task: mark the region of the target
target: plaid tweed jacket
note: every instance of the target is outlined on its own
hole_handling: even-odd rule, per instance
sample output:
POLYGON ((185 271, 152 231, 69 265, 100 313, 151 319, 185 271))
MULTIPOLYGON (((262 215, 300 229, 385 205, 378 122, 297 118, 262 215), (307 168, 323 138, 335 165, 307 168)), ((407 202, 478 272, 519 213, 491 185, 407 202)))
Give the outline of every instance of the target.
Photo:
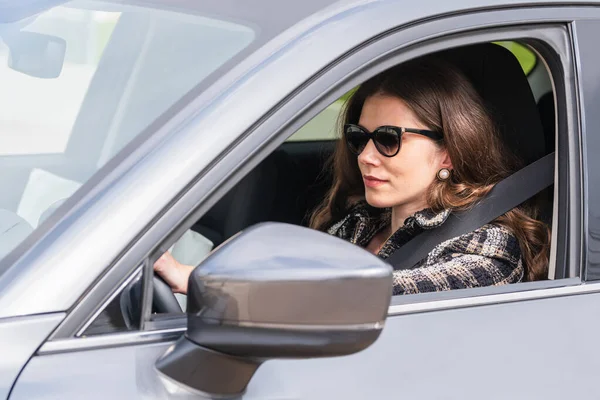
MULTIPOLYGON (((472 232, 446 241, 435 247, 426 258, 417 263, 412 269, 394 271, 394 287, 393 294, 409 294, 505 284, 521 282, 524 276, 524 271, 518 239, 503 226, 491 223, 472 232)), ((352 207, 346 217, 328 229, 328 233, 365 248, 375 235, 390 224, 391 213, 390 209, 379 209, 369 206, 364 200, 352 207)), ((420 233, 427 229, 434 229, 444 223, 451 212, 448 209, 437 214, 427 209, 418 212, 406 219, 403 226, 396 231, 383 245, 377 255, 385 260, 396 250, 420 233)))

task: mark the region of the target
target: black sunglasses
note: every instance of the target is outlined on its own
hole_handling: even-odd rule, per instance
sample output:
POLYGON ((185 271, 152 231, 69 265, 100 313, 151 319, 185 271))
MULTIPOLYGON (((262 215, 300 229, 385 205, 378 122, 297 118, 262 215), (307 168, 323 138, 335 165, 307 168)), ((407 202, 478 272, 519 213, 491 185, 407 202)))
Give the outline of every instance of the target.
POLYGON ((370 140, 373 139, 376 148, 382 156, 391 157, 397 155, 401 148, 402 136, 405 132, 420 134, 435 140, 442 140, 443 136, 438 132, 427 130, 390 126, 383 126, 376 128, 372 133, 359 125, 353 124, 346 124, 344 127, 345 140, 348 147, 351 152, 358 155, 362 152, 370 140))

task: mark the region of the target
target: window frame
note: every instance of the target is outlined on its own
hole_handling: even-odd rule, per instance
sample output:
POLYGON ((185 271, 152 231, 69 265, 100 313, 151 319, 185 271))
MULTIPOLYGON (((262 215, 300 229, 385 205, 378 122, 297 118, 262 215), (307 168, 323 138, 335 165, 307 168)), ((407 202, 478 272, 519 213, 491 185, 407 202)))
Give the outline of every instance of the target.
POLYGON ((576 20, 570 26, 574 43, 576 66, 574 75, 577 79, 580 99, 582 150, 582 167, 585 171, 584 182, 584 192, 581 197, 584 202, 583 210, 584 222, 582 229, 584 233, 583 239, 585 254, 582 275, 583 280, 591 283, 600 281, 600 259, 598 255, 600 240, 597 233, 600 226, 597 209, 597 205, 600 198, 599 186, 592 184, 600 180, 600 176, 597 158, 597 152, 600 148, 600 141, 597 133, 600 125, 597 109, 593 106, 598 104, 597 84, 599 75, 597 66, 600 62, 596 49, 597 35, 600 30, 600 16, 596 15, 594 19, 576 20))
MULTIPOLYGON (((556 167, 555 180, 565 183, 555 184, 553 223, 559 229, 552 229, 558 234, 553 238, 551 259, 552 269, 558 264, 568 264, 570 277, 547 281, 527 282, 499 287, 474 288, 444 292, 415 294, 409 296, 399 295, 392 297, 389 315, 438 310, 566 295, 580 291, 571 287, 582 284, 581 261, 581 251, 572 252, 568 249, 583 249, 578 231, 581 221, 581 196, 577 193, 581 191, 578 146, 579 131, 576 88, 569 76, 573 74, 575 62, 570 46, 571 42, 567 32, 568 23, 549 23, 521 26, 504 26, 488 27, 483 31, 469 31, 454 35, 448 35, 439 39, 425 40, 414 45, 417 49, 394 49, 383 61, 374 59, 363 68, 376 73, 413 58, 447 48, 483 42, 506 41, 514 40, 530 46, 537 54, 538 67, 545 66, 549 71, 555 97, 565 101, 558 101, 555 113, 558 117, 555 134, 559 144, 556 148, 556 167)), ((360 83, 353 81, 348 90, 360 83)), ((288 129, 288 134, 292 135, 296 130, 288 129)), ((595 292, 600 288, 589 288, 595 292)), ((375 74, 369 74, 363 81, 375 74)))
MULTIPOLYGON (((526 38, 546 42, 561 58, 557 64, 572 72, 573 61, 566 26, 564 10, 547 8, 542 14, 539 7, 524 10, 505 10, 476 12, 434 20, 413 26, 408 29, 399 28, 357 49, 331 65, 329 69, 316 74, 314 79, 282 101, 281 106, 265 117, 258 125, 251 127, 242 140, 221 159, 222 168, 212 168, 168 209, 130 249, 154 243, 154 251, 145 254, 144 274, 152 273, 152 261, 162 253, 246 174, 297 130, 336 99, 359 83, 391 66, 430 52, 473 43, 526 38), (544 25, 538 25, 534 21, 545 20, 544 25), (228 164, 235 168, 224 168, 228 164), (529 21, 525 27, 523 20, 529 21)), ((575 278, 478 289, 468 289, 466 294, 459 291, 424 294, 421 301, 416 301, 418 295, 393 297, 390 314, 452 308, 485 304, 493 297, 494 303, 536 298, 560 296, 565 287, 569 293, 581 283, 580 275, 575 278)), ((571 186, 579 188, 580 176, 578 156, 579 132, 576 109, 577 99, 574 85, 563 77, 561 82, 553 82, 557 98, 561 93, 572 100, 564 108, 565 117, 559 117, 559 127, 569 134, 559 135, 559 148, 564 148, 563 154, 559 156, 559 177, 565 189, 571 186)), ((94 298, 103 297, 128 276, 123 272, 132 270, 125 257, 118 261, 102 280, 92 288, 82 303, 74 309, 53 335, 51 339, 64 339, 73 336, 98 304, 91 305, 94 298)), ((557 262, 562 260, 577 268, 580 264, 580 237, 577 232, 580 226, 580 204, 576 202, 575 189, 560 198, 566 206, 563 220, 557 222, 564 227, 563 237, 570 231, 569 243, 559 236, 557 262)), ((147 321, 144 329, 174 329, 173 324, 180 324, 183 318, 169 322, 147 321)))

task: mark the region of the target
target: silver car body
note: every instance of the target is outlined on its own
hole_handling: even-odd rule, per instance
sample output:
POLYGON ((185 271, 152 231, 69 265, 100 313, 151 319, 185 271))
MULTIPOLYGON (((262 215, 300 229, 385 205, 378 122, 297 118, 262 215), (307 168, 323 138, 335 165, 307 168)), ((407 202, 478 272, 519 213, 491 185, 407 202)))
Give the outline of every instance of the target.
MULTIPOLYGON (((599 151, 600 58, 594 48, 600 29, 600 9, 595 2, 511 1, 460 0, 455 2, 382 0, 378 1, 286 2, 284 18, 264 12, 266 40, 249 55, 193 97, 161 117, 130 149, 107 165, 25 241, 1 261, 0 306, 0 396, 15 399, 50 398, 54 399, 107 398, 147 399, 208 398, 185 389, 157 374, 153 363, 185 329, 185 319, 176 327, 85 338, 69 336, 111 292, 136 270, 162 240, 166 247, 190 225, 178 225, 191 214, 200 215, 229 187, 314 114, 360 81, 363 64, 375 60, 385 65, 448 46, 494 37, 479 28, 504 29, 507 38, 534 37, 552 42, 562 53, 567 70, 565 96, 569 99, 567 144, 573 157, 565 167, 570 179, 569 206, 563 228, 568 234, 569 268, 582 278, 569 278, 544 286, 459 297, 432 297, 393 299, 382 335, 370 348, 351 356, 308 360, 270 360, 260 367, 241 399, 279 399, 450 398, 529 399, 598 398, 598 387, 592 383, 597 373, 600 351, 594 346, 598 325, 593 317, 600 313, 600 285, 586 280, 597 260, 597 211, 598 189, 591 187, 600 169, 593 158, 599 151), (470 32, 468 39, 461 39, 460 32, 470 32), (270 37, 268 24, 275 26, 270 37)), ((274 4, 267 0, 254 2, 255 10, 266 10, 274 4)), ((182 7, 203 9, 202 2, 181 1, 182 7)), ((234 8, 231 1, 222 6, 234 8)))

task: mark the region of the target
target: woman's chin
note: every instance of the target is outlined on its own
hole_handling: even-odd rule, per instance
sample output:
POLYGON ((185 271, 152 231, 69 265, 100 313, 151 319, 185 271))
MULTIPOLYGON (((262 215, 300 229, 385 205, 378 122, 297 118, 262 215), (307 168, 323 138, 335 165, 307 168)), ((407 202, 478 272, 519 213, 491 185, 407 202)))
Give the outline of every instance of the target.
POLYGON ((389 199, 384 198, 387 196, 376 195, 372 193, 371 192, 370 194, 368 190, 365 194, 365 199, 368 204, 373 207, 378 208, 388 208, 393 206, 393 203, 389 201, 389 199))

